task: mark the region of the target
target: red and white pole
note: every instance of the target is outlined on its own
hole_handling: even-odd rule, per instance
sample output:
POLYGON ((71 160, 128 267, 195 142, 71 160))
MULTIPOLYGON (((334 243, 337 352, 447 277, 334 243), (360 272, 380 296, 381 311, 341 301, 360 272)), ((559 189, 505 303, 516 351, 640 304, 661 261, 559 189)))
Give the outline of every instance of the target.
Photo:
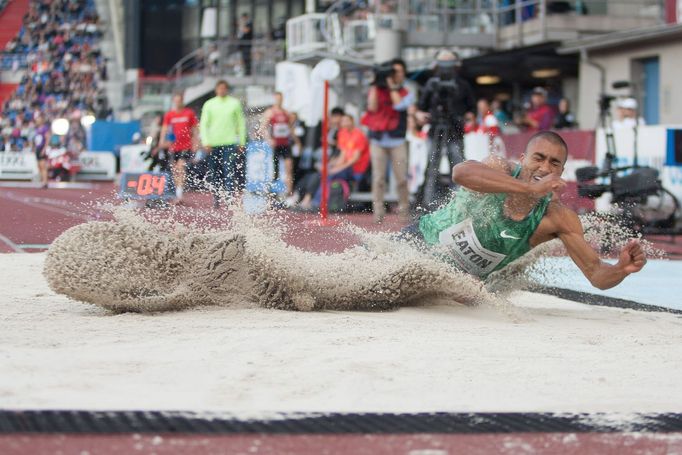
POLYGON ((326 223, 328 216, 328 193, 329 191, 328 180, 328 105, 329 83, 326 79, 324 82, 323 108, 322 127, 322 153, 321 186, 321 193, 320 212, 322 223, 326 223))

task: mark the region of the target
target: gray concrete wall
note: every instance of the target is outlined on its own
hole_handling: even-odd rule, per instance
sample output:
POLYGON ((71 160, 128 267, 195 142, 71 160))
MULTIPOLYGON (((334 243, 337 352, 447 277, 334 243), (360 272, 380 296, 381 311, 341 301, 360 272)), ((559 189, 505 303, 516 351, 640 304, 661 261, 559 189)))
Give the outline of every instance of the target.
MULTIPOLYGON (((589 53, 589 59, 604 67, 606 74, 606 92, 614 94, 626 94, 628 90, 613 90, 610 85, 616 80, 632 80, 632 61, 640 59, 654 57, 659 57, 660 73, 660 115, 659 119, 661 124, 673 124, 682 122, 682 85, 679 80, 682 73, 682 42, 678 41, 640 46, 630 46, 626 48, 589 53)), ((579 98, 578 119, 581 128, 592 128, 596 125, 598 117, 597 101, 600 91, 600 72, 585 62, 581 60, 579 72, 579 98)))

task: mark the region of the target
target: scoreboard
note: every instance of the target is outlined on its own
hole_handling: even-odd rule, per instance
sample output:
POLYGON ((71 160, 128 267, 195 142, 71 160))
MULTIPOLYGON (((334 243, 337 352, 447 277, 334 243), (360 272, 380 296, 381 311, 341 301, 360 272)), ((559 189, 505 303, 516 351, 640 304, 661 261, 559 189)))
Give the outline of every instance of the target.
POLYGON ((162 199, 170 199, 175 197, 175 190, 172 178, 169 174, 156 172, 136 172, 131 173, 123 173, 121 176, 119 195, 124 198, 131 199, 147 200, 162 199))

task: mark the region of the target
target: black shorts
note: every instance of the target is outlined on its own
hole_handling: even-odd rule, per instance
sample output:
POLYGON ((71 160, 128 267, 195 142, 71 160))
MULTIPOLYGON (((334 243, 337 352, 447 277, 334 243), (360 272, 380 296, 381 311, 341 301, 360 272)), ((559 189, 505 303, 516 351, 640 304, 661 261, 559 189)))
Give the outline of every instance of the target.
POLYGON ((193 156, 193 152, 189 150, 181 150, 183 151, 179 151, 171 152, 169 154, 170 156, 172 161, 175 162, 181 160, 185 160, 183 161, 188 162, 192 160, 193 156))
POLYGON ((419 248, 424 249, 429 248, 419 227, 419 219, 416 222, 405 227, 398 233, 392 236, 392 238, 398 241, 407 242, 411 242, 419 248))
POLYGON ((292 153, 291 148, 289 145, 278 145, 280 146, 275 146, 273 150, 275 160, 276 159, 288 159, 292 157, 292 153))
POLYGON ((46 157, 45 149, 41 150, 37 150, 36 148, 35 153, 35 154, 37 161, 42 161, 47 160, 47 155, 46 157))

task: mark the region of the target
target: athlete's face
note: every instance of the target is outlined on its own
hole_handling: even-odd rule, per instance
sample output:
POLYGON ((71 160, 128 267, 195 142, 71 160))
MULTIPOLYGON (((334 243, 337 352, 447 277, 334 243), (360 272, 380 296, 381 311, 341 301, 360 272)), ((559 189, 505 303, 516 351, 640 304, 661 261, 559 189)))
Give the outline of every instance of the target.
POLYGON ((274 97, 274 105, 278 107, 281 107, 283 102, 283 99, 281 94, 275 94, 274 97))
POLYGON ((352 118, 352 117, 347 116, 343 116, 341 119, 340 123, 340 127, 347 130, 351 130, 353 127, 354 122, 352 118))
POLYGON ((528 182, 540 179, 550 174, 555 174, 558 178, 562 174, 567 157, 567 153, 562 146, 553 143, 543 138, 537 138, 530 143, 521 157, 521 178, 528 182))
POLYGON ((179 95, 177 95, 173 97, 173 105, 176 110, 178 110, 182 109, 183 105, 183 97, 179 95))
POLYGON ((219 84, 218 86, 217 84, 215 91, 217 96, 219 97, 223 97, 227 96, 228 92, 228 88, 226 84, 219 84))

